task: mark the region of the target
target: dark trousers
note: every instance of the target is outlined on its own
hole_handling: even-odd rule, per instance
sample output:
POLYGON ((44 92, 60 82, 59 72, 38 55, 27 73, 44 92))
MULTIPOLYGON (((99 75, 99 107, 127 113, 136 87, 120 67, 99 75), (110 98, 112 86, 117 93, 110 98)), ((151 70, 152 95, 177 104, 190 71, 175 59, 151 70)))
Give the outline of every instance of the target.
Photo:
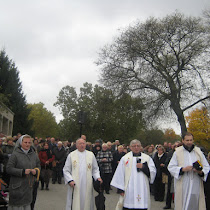
POLYGON ((56 167, 52 168, 52 182, 54 182, 58 181, 58 183, 61 183, 62 175, 63 166, 59 164, 57 164, 56 167))
POLYGON ((164 200, 165 188, 165 184, 162 183, 162 177, 156 177, 154 183, 154 195, 155 201, 162 201, 164 200))
POLYGON ((103 181, 105 191, 108 192, 109 192, 110 187, 110 183, 112 175, 112 173, 101 173, 101 177, 103 181))
POLYGON ((170 175, 168 175, 168 183, 167 190, 166 201, 166 205, 167 207, 171 207, 172 196, 171 189, 171 185, 172 179, 170 175))

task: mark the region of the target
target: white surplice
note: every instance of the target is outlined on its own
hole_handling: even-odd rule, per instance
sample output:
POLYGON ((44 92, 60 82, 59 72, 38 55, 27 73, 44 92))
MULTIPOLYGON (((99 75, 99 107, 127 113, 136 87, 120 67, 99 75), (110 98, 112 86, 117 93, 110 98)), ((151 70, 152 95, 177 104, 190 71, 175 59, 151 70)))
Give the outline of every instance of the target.
MULTIPOLYGON (((79 193, 80 191, 80 209, 74 209, 77 210, 86 210, 85 207, 85 200, 87 197, 86 193, 87 189, 85 188, 87 185, 87 181, 92 183, 92 180, 87 180, 87 172, 88 168, 86 161, 87 155, 91 155, 92 157, 92 167, 91 165, 92 171, 92 175, 95 180, 96 180, 101 177, 100 176, 99 170, 97 162, 93 153, 85 150, 84 152, 80 152, 76 149, 75 153, 77 153, 79 162, 78 164, 79 168, 79 183, 74 183, 77 185, 75 186, 80 186, 79 193)), ((75 163, 74 161, 72 164, 71 156, 71 152, 68 156, 63 169, 65 184, 68 184, 68 182, 72 180, 74 180, 74 181, 78 179, 78 177, 73 177, 72 175, 72 171, 74 167, 75 163)), ((68 185, 67 200, 66 210, 71 210, 72 202, 72 196, 73 188, 68 185)), ((92 193, 90 196, 89 194, 91 201, 91 205, 90 209, 93 210, 94 208, 94 198, 92 193)), ((74 200, 73 200, 74 203, 76 201, 74 200)), ((92 184, 91 187, 92 189, 92 184)))
MULTIPOLYGON (((150 178, 149 178, 142 172, 137 172, 137 168, 136 166, 137 162, 136 158, 138 157, 133 157, 133 155, 131 151, 130 153, 130 157, 126 155, 122 157, 119 163, 112 180, 111 185, 122 190, 126 192, 125 195, 124 202, 123 206, 127 208, 132 208, 143 209, 148 208, 149 210, 150 197, 149 180, 151 184, 152 183, 153 183, 156 173, 156 169, 153 161, 148 155, 144 154, 138 158, 142 159, 143 155, 147 156, 148 161, 147 161, 150 173, 150 178), (131 166, 128 165, 132 163, 130 177, 127 185, 127 189, 125 189, 125 184, 126 186, 125 179, 125 170, 129 170, 127 169, 131 166)), ((142 163, 145 161, 141 161, 142 163)))
MULTIPOLYGON (((182 208, 183 209, 177 209, 176 207, 176 201, 175 204, 175 209, 178 210, 199 210, 199 204, 200 188, 202 183, 201 180, 202 178, 202 181, 206 181, 209 170, 209 165, 205 157, 201 152, 202 157, 202 161, 204 177, 200 177, 197 173, 192 171, 188 172, 184 172, 184 174, 183 175, 179 175, 181 167, 180 165, 179 167, 177 156, 177 152, 175 151, 168 166, 168 169, 171 174, 174 178, 175 194, 175 198, 176 200, 176 196, 180 196, 176 194, 176 190, 177 184, 180 180, 182 177, 182 201, 178 198, 177 202, 182 202, 182 208)), ((198 158, 195 151, 188 152, 184 147, 183 147, 179 149, 183 149, 184 157, 183 155, 184 161, 184 167, 188 166, 192 166, 194 162, 195 162, 199 159, 198 158)))

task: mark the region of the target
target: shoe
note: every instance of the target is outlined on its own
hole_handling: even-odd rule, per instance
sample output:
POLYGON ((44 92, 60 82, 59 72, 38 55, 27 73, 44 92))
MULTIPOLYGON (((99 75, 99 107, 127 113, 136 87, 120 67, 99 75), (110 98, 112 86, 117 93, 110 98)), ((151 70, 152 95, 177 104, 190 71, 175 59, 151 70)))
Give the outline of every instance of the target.
POLYGON ((110 194, 110 192, 108 191, 106 191, 106 194, 110 194))
POLYGON ((47 192, 49 189, 47 186, 46 188, 47 192))
POLYGON ((167 206, 163 207, 163 209, 171 209, 171 207, 170 206, 167 206))
POLYGON ((58 182, 58 184, 61 184, 61 182, 58 182))

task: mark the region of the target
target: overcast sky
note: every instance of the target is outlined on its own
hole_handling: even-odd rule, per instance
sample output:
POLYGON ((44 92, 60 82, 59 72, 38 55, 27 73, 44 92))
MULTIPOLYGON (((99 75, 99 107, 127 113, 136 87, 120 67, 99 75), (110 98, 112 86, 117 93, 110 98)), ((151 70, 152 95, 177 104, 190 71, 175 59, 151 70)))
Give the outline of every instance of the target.
POLYGON ((20 73, 20 80, 22 81, 23 91, 26 97, 28 103, 36 103, 43 102, 48 110, 54 113, 58 122, 62 118, 58 109, 53 106, 57 96, 62 87, 69 85, 77 88, 78 91, 86 81, 94 85, 98 82, 99 72, 98 68, 94 63, 97 59, 99 49, 108 43, 111 43, 112 39, 119 34, 119 30, 127 26, 137 20, 144 21, 150 16, 161 17, 174 12, 177 10, 187 15, 192 15, 196 16, 201 15, 203 9, 210 7, 210 0, 110 0, 8 0, 0 0, 0 49, 5 49, 7 54, 15 63, 20 73))

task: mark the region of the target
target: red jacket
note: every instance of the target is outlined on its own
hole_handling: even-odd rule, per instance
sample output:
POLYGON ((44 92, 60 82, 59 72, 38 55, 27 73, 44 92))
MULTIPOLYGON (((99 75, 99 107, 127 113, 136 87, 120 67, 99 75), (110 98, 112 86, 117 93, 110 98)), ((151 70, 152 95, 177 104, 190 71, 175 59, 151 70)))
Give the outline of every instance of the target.
POLYGON ((40 151, 39 154, 40 164, 41 166, 45 166, 46 161, 49 161, 49 163, 52 163, 55 158, 54 154, 53 156, 52 154, 52 158, 48 158, 47 152, 45 151, 40 151))

